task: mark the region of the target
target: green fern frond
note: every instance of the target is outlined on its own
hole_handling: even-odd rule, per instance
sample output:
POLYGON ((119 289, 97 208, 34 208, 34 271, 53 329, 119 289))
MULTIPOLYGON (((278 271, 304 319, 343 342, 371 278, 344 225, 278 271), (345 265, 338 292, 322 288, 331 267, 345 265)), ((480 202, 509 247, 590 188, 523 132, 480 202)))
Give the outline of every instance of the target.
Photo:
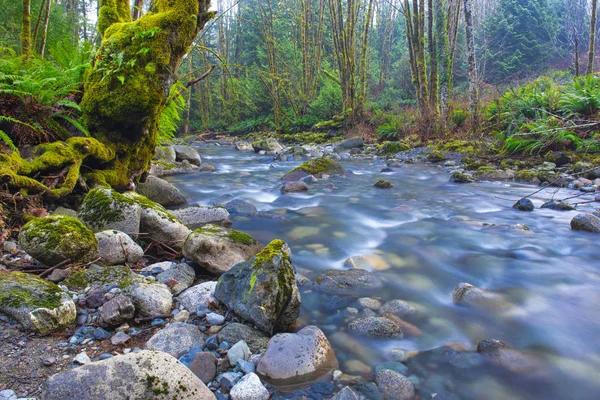
POLYGON ((64 114, 54 114, 53 117, 56 118, 60 118, 65 120, 68 122, 80 131, 86 135, 84 136, 90 137, 91 135, 87 128, 82 125, 79 121, 64 114))
POLYGON ((17 151, 18 153, 18 149, 9 136, 2 130, 0 130, 0 140, 1 140, 10 148, 14 151, 17 151))

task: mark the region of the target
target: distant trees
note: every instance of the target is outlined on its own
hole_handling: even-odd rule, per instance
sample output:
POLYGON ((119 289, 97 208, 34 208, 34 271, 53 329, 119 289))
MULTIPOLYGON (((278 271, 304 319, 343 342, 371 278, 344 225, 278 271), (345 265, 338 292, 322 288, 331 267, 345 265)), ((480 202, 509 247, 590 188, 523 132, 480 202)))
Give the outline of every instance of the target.
POLYGON ((588 57, 587 74, 591 74, 594 70, 595 48, 596 35, 597 23, 597 18, 598 0, 592 0, 591 16, 590 25, 590 39, 589 44, 588 57))

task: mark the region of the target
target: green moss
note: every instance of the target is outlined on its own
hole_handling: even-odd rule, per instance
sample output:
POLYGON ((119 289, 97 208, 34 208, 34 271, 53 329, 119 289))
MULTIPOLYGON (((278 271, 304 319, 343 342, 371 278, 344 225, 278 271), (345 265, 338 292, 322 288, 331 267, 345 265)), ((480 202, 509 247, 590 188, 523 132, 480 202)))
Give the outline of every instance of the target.
POLYGON ((172 163, 169 163, 164 161, 158 160, 154 160, 153 162, 154 164, 163 166, 165 170, 171 170, 176 167, 176 165, 172 163))
POLYGON ((21 307, 54 309, 60 307, 62 303, 61 300, 64 293, 58 286, 48 281, 28 274, 17 272, 8 273, 6 272, 0 272, 0 308, 17 308, 21 307))
POLYGON ((453 152, 457 152, 471 155, 481 151, 484 146, 483 142, 452 139, 444 142, 438 143, 437 148, 442 151, 453 152))
POLYGON ((531 182, 538 178, 538 172, 531 170, 521 170, 515 173, 515 180, 518 181, 527 182, 531 182))
POLYGON ((234 242, 246 245, 253 245, 258 243, 253 237, 245 233, 235 230, 230 230, 228 235, 229 239, 233 241, 234 242))
POLYGON ((332 160, 327 158, 322 157, 320 158, 316 158, 305 162, 299 166, 291 170, 290 173, 299 170, 307 173, 316 176, 320 175, 324 173, 333 174, 343 174, 344 170, 342 166, 338 163, 332 160))
POLYGON ((450 180, 455 183, 466 183, 473 182, 473 178, 468 175, 457 171, 452 173, 450 180))
POLYGON ((442 153, 438 150, 434 150, 427 155, 427 160, 431 162, 440 162, 445 160, 446 158, 443 153, 442 153))
POLYGON ((115 285, 122 290, 126 289, 137 281, 150 283, 151 281, 147 280, 141 276, 137 275, 126 266, 107 266, 103 267, 97 266, 93 266, 85 270, 81 270, 71 273, 64 281, 64 285, 71 290, 80 290, 85 288, 92 283, 108 286, 115 285))
POLYGON ((462 162, 465 167, 465 169, 470 170, 475 170, 488 165, 484 162, 475 160, 471 157, 466 157, 462 159, 462 162))
POLYGON ((217 225, 212 224, 208 224, 204 226, 195 230, 194 233, 195 233, 207 236, 217 236, 221 238, 229 240, 235 243, 239 243, 245 245, 254 245, 260 243, 249 235, 245 233, 235 230, 222 227, 217 225))
POLYGON ((282 240, 277 239, 268 244, 268 245, 255 256, 253 263, 253 268, 257 270, 262 270, 262 265, 266 262, 272 262, 273 258, 277 256, 281 256, 285 259, 289 259, 286 251, 284 250, 285 244, 282 240))
POLYGON ((382 189, 388 189, 393 188, 393 186, 390 182, 383 180, 378 180, 374 185, 374 187, 382 189))
POLYGON ((493 173, 497 171, 497 169, 486 165, 487 166, 482 166, 478 168, 474 175, 477 176, 481 176, 481 175, 493 173))
POLYGON ((171 222, 181 222, 178 218, 159 204, 138 193, 132 192, 126 192, 123 196, 129 204, 136 204, 140 205, 143 209, 148 210, 152 210, 158 213, 161 218, 169 220, 171 222))
POLYGON ((386 142, 381 144, 377 150, 377 155, 391 155, 399 153, 399 152, 408 151, 411 149, 409 145, 401 142, 386 142))

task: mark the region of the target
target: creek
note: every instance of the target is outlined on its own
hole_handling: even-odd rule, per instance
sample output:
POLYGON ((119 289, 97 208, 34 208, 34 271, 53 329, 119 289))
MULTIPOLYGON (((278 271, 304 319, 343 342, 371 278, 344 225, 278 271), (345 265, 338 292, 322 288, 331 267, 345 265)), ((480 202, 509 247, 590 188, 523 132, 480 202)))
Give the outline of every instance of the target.
MULTIPOLYGON (((496 338, 524 352, 541 365, 533 374, 512 373, 475 358, 435 356, 407 363, 412 380, 418 380, 422 400, 437 392, 440 399, 598 399, 600 360, 600 249, 597 235, 570 230, 569 223, 578 211, 561 212, 538 208, 557 190, 546 189, 531 197, 536 207, 534 212, 519 211, 511 207, 516 200, 535 191, 537 187, 517 183, 479 182, 461 185, 450 183, 448 170, 427 164, 404 164, 390 173, 379 173, 385 164, 381 161, 363 159, 339 162, 354 174, 344 177, 334 177, 311 184, 308 193, 282 195, 279 190, 281 177, 300 161, 272 163, 272 157, 237 151, 231 147, 200 145, 198 149, 204 160, 216 166, 217 172, 168 177, 193 204, 208 205, 223 204, 232 199, 248 200, 261 211, 275 212, 286 219, 232 216, 233 228, 249 233, 264 244, 276 238, 286 241, 291 248, 294 267, 312 280, 325 269, 342 269, 348 257, 372 255, 370 269, 384 281, 385 288, 369 295, 383 302, 399 298, 416 304, 423 315, 413 322, 421 331, 421 336, 398 339, 366 339, 348 334, 348 306, 355 307, 355 299, 340 299, 303 289, 300 323, 318 325, 330 338, 343 370, 356 359, 371 368, 389 359, 391 349, 424 352, 453 342, 473 351, 483 339, 496 338), (458 282, 467 282, 503 295, 510 305, 506 307, 473 308, 455 305, 450 292, 458 282), (373 184, 380 178, 391 182, 395 188, 385 190, 374 188, 373 184), (514 224, 526 224, 532 232, 514 228, 514 224), (338 311, 332 305, 332 301, 343 305, 338 311)), ((556 198, 568 197, 572 191, 562 189, 555 193, 556 198)))

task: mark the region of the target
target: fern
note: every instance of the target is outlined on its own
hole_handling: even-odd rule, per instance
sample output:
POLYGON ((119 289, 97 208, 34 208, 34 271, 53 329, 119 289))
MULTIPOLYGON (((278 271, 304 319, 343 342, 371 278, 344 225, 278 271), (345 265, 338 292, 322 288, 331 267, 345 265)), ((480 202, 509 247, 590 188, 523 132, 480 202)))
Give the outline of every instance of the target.
POLYGON ((0 129, 0 140, 1 140, 10 148, 14 151, 17 151, 18 153, 18 149, 9 136, 4 131, 0 129))
POLYGON ((169 99, 163 111, 159 117, 157 141, 160 144, 172 142, 181 120, 181 116, 186 107, 186 100, 182 93, 186 86, 178 82, 171 87, 169 99))
POLYGON ((55 118, 60 118, 65 120, 75 127, 77 129, 82 132, 85 136, 90 137, 91 135, 87 128, 83 126, 80 122, 75 119, 70 117, 70 116, 60 113, 52 115, 55 118))

